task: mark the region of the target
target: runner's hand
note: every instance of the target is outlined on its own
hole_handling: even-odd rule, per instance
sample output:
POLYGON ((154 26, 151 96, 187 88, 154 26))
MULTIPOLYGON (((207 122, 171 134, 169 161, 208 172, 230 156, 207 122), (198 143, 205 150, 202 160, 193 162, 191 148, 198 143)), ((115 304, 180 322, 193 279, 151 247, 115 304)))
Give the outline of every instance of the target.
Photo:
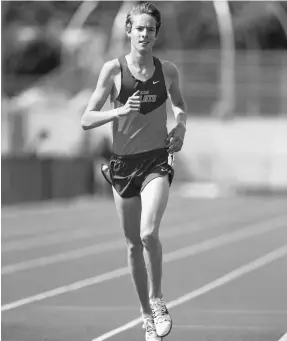
POLYGON ((182 148, 186 129, 183 125, 179 124, 176 127, 171 130, 166 139, 166 148, 169 153, 172 153, 180 151, 182 148))
POLYGON ((118 117, 122 117, 132 113, 139 112, 140 108, 141 101, 140 100, 139 90, 137 90, 133 95, 129 97, 125 105, 119 108, 118 109, 118 113, 117 115, 118 117))

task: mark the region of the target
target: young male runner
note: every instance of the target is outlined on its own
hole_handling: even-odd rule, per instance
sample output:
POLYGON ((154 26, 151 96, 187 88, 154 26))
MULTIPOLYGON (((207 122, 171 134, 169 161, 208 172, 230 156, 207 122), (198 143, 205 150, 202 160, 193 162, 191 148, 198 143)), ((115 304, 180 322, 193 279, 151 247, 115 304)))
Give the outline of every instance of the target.
POLYGON ((161 26, 161 14, 153 4, 147 2, 138 4, 126 16, 126 30, 131 46, 130 53, 117 59, 106 62, 101 70, 96 88, 82 117, 81 122, 83 129, 91 129, 112 121, 113 143, 112 147, 113 153, 108 166, 102 168, 103 175, 112 185, 115 203, 127 243, 128 261, 132 277, 140 302, 146 341, 159 341, 171 331, 172 321, 163 299, 161 288, 162 270, 162 247, 159 238, 159 226, 168 201, 169 189, 175 172, 168 162, 168 155, 181 150, 186 130, 186 106, 180 90, 178 70, 173 63, 155 58, 151 52, 161 26), (166 125, 167 121, 166 102, 169 96, 177 125, 168 134, 166 125), (106 111, 100 111, 109 95, 114 109, 106 111))

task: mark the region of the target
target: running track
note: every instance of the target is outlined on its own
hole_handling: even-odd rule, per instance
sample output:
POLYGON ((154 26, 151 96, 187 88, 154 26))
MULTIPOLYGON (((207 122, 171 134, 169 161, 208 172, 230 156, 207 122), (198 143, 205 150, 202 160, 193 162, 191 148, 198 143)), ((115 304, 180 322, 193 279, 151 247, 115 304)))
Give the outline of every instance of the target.
MULTIPOLYGON (((2 209, 2 341, 136 341, 144 340, 139 318, 139 305, 126 266, 125 244, 118 222, 113 202, 106 197, 67 203, 42 204, 36 206, 2 209)), ((174 188, 161 228, 164 257, 163 291, 174 321, 173 331, 164 341, 286 341, 287 321, 287 199, 282 197, 235 197, 211 199, 183 198, 174 188)))

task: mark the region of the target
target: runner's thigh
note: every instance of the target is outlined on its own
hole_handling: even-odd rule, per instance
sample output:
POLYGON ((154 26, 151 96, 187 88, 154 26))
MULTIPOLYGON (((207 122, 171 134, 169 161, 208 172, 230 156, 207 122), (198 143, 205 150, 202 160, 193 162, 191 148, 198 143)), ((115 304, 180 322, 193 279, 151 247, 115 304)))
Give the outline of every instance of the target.
POLYGON ((141 208, 141 197, 137 196, 130 198, 122 198, 113 187, 113 193, 116 207, 122 228, 123 228, 125 236, 129 242, 134 243, 141 243, 140 234, 140 230, 141 208))
POLYGON ((167 205, 169 194, 169 186, 168 175, 160 176, 154 179, 147 184, 141 193, 142 204, 141 225, 142 233, 143 231, 151 233, 158 233, 158 228, 167 205))

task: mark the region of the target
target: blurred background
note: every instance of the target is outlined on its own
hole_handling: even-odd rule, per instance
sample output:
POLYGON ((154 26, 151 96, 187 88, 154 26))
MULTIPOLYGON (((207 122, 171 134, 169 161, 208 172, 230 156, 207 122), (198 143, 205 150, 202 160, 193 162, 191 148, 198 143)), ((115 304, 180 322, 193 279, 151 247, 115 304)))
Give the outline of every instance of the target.
MULTIPOLYGON (((188 126, 184 148, 176 157, 175 185, 181 187, 184 195, 219 195, 223 193, 284 192, 287 188, 287 3, 282 1, 155 1, 162 14, 163 23, 154 52, 157 57, 173 61, 180 70, 182 91, 188 106, 188 126)), ((104 62, 127 52, 130 48, 124 30, 125 15, 136 2, 129 1, 1 1, 2 38, 1 159, 2 205, 57 199, 75 198, 88 195, 111 195, 111 189, 100 174, 100 164, 108 161, 111 151, 111 133, 109 124, 91 131, 83 131, 80 124, 80 118, 96 85, 99 72, 104 62)), ((174 119, 169 106, 168 111, 168 126, 173 127, 174 119)))

